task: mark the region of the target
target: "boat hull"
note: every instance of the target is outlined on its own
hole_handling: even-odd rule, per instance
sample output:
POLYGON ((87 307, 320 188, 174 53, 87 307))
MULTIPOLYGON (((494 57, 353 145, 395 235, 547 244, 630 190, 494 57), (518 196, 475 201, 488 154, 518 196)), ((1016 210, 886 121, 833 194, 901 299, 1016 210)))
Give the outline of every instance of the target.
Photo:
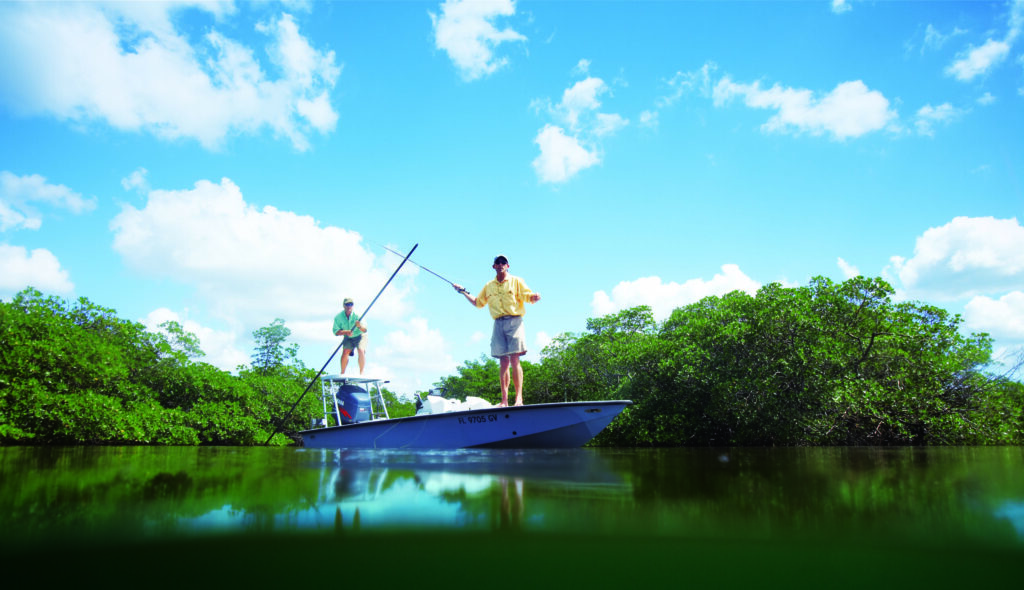
POLYGON ((631 400, 557 403, 453 412, 374 421, 309 430, 300 432, 305 447, 318 448, 570 448, 583 446, 612 422, 631 400))

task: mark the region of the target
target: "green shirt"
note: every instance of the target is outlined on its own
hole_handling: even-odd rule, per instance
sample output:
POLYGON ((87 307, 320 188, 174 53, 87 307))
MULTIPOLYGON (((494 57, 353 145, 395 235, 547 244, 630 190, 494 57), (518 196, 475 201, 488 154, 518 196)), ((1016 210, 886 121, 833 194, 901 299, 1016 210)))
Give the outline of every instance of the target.
POLYGON ((359 320, 359 315, 353 311, 348 317, 343 310, 334 318, 333 329, 332 333, 336 334, 340 330, 352 330, 352 337, 357 337, 362 335, 362 330, 360 330, 356 324, 359 320))

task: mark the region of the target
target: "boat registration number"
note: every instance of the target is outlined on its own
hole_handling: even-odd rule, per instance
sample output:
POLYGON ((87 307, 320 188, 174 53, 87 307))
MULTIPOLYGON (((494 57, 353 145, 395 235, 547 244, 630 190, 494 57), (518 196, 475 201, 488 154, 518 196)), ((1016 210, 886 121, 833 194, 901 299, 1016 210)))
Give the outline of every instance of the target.
POLYGON ((484 424, 488 422, 494 422, 498 421, 498 414, 488 414, 484 415, 475 415, 459 417, 457 421, 461 424, 471 425, 476 424, 484 424))

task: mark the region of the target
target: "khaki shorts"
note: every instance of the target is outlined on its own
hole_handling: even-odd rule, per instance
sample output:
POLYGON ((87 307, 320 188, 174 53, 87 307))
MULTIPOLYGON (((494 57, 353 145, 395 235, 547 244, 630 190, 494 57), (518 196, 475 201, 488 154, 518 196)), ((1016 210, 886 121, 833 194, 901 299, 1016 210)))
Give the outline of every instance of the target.
POLYGON ((497 358, 514 354, 523 354, 527 352, 525 338, 525 333, 522 316, 504 316, 494 321, 491 343, 491 356, 497 358))
POLYGON ((366 347, 366 334, 362 334, 359 336, 354 337, 348 336, 344 336, 342 346, 344 350, 352 350, 357 348, 365 353, 366 347))

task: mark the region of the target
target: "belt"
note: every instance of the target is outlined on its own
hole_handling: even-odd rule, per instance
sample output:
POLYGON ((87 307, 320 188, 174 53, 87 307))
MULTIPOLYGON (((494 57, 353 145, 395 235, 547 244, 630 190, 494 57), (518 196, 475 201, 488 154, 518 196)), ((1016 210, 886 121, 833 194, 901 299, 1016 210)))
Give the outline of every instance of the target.
POLYGON ((521 317, 522 316, 514 315, 504 315, 494 319, 496 320, 494 321, 511 318, 521 317))

